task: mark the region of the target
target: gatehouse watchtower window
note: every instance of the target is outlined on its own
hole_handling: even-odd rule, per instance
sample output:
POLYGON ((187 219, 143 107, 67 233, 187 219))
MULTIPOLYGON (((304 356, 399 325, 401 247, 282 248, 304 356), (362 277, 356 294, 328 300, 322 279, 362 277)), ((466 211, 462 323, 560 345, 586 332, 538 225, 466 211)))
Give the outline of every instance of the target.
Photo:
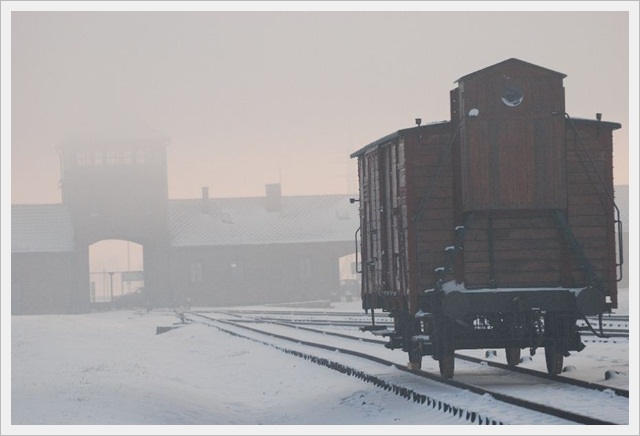
POLYGON ((75 156, 75 163, 77 167, 88 166, 98 166, 105 165, 109 166, 124 165, 129 165, 136 164, 141 165, 146 163, 147 156, 145 151, 140 151, 134 152, 129 150, 125 151, 121 150, 108 150, 104 152, 102 151, 85 152, 87 151, 78 151, 75 156))

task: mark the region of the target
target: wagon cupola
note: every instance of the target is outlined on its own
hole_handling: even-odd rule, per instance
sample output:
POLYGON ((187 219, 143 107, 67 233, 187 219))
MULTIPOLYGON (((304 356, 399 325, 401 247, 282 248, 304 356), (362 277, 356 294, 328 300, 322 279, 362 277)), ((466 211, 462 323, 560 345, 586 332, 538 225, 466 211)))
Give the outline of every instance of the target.
POLYGON ((566 75, 513 58, 464 76, 457 80, 458 88, 452 91, 452 120, 460 130, 459 154, 461 169, 462 201, 464 210, 565 208, 566 202, 564 151, 564 115, 565 111, 563 80, 566 75))

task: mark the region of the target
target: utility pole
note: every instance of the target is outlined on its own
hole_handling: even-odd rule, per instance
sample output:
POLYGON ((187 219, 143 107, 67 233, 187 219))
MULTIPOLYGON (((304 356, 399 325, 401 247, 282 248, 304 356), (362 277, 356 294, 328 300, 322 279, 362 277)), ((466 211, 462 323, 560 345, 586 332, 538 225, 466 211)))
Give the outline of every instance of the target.
POLYGON ((108 272, 108 273, 110 276, 110 304, 113 304, 113 274, 115 274, 115 272, 108 272))
MULTIPOLYGON (((131 271, 130 260, 130 241, 127 241, 127 271, 131 271)), ((127 282, 127 291, 130 292, 130 282, 127 282)), ((122 292, 124 295, 124 287, 122 287, 122 292)))

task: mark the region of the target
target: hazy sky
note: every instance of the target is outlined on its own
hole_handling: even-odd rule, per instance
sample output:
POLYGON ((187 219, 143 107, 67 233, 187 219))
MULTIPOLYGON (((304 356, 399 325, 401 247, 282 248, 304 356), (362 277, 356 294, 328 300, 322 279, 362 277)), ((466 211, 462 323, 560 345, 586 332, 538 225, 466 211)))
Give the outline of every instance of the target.
MULTIPOLYGON (((614 133, 615 184, 628 184, 629 131, 638 127, 629 120, 629 12, 538 11, 494 12, 465 11, 367 11, 367 2, 356 2, 352 7, 363 11, 160 12, 153 2, 141 2, 142 12, 104 11, 16 11, 10 15, 10 44, 2 38, 3 57, 11 49, 10 68, 3 62, 3 79, 11 72, 11 123, 3 110, 3 129, 11 124, 11 203, 58 203, 60 171, 56 148, 88 119, 100 118, 115 112, 147 124, 167 137, 169 198, 196 198, 204 185, 214 197, 262 196, 267 183, 281 182, 283 195, 357 193, 357 166, 350 153, 391 132, 413 126, 416 116, 425 122, 449 120, 449 92, 459 77, 513 57, 565 74, 566 111, 575 118, 595 118, 596 111, 603 113, 603 120, 622 123, 623 128, 614 133)), ((91 8, 91 2, 70 2, 73 9, 91 8)), ((428 7, 420 2, 409 2, 410 8, 428 7)), ((282 7, 291 9, 297 2, 284 2, 282 7)), ((206 2, 195 2, 195 7, 212 6, 206 2)), ((583 2, 570 2, 573 10, 583 2)), ((497 7, 509 6, 509 2, 498 2, 497 7)), ((637 83, 637 64, 632 79, 637 83)), ((634 39, 632 53, 639 51, 634 39)))

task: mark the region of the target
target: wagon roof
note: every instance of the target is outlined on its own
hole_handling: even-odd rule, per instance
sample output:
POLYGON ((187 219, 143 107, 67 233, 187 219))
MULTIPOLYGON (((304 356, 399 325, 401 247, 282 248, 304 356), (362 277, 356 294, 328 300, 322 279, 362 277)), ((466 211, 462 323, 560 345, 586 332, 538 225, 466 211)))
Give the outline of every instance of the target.
MULTIPOLYGON (((411 131, 419 127, 411 127, 409 128, 402 129, 385 136, 363 147, 350 155, 351 158, 357 157, 365 153, 370 150, 391 142, 396 139, 400 137, 407 132, 411 131)), ((450 121, 443 121, 432 122, 420 127, 421 129, 429 128, 429 126, 437 126, 444 125, 450 123, 450 121)))
POLYGON ((601 124, 599 125, 603 125, 614 130, 620 129, 622 127, 620 123, 614 122, 604 121, 600 121, 596 119, 576 118, 571 117, 573 118, 570 119, 576 123, 594 124, 599 123, 601 124))
POLYGON ((471 76, 488 71, 488 70, 497 69, 504 66, 508 64, 518 64, 521 66, 528 68, 535 69, 557 75, 564 78, 568 75, 533 64, 520 60, 516 58, 511 58, 504 61, 498 63, 465 75, 456 80, 455 83, 459 82, 471 76))

